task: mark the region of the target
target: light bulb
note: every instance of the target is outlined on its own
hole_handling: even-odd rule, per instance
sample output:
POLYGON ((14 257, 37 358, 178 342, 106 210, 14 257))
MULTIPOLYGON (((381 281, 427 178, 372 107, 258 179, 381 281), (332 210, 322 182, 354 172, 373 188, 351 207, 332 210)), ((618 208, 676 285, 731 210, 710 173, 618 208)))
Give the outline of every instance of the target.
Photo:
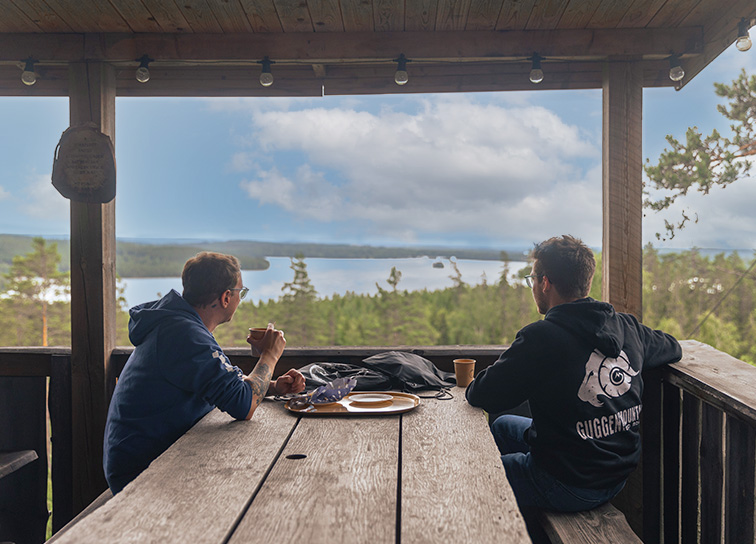
POLYGON ((36 75, 33 71, 23 70, 21 79, 24 84, 28 86, 34 85, 36 82, 36 75))
POLYGON ((266 56, 260 61, 257 62, 262 65, 262 69, 259 80, 261 85, 264 87, 270 87, 274 82, 274 78, 271 72, 271 65, 274 62, 270 60, 268 56, 266 56))
POLYGON ((149 63, 153 61, 149 56, 145 54, 137 60, 140 64, 135 73, 136 80, 140 83, 147 83, 150 79, 150 72, 148 67, 149 63))
POLYGON ((397 62, 397 68, 394 80, 397 85, 405 85, 408 81, 408 74, 406 70, 406 65, 408 60, 403 53, 393 61, 397 62))
POLYGON ((145 66, 140 66, 136 71, 136 80, 141 83, 147 83, 150 79, 150 74, 149 69, 145 66))
POLYGON ((274 80, 272 73, 270 72, 263 71, 260 76, 259 80, 261 85, 265 87, 269 87, 273 84, 274 80))
POLYGON ((669 76, 672 81, 679 81, 683 79, 685 75, 684 71, 680 65, 670 67, 669 76))
POLYGON ((544 59, 535 51, 532 56, 528 59, 532 62, 529 78, 532 83, 537 84, 544 80, 544 75, 543 71, 541 67, 541 61, 544 59))
POLYGON ((24 69, 22 73, 21 79, 24 84, 28 86, 34 85, 36 83, 37 79, 36 75, 34 71, 34 64, 36 61, 30 57, 25 61, 25 65, 24 69))
POLYGON ((752 44, 749 34, 749 20, 745 18, 742 18, 738 25, 738 37, 736 41, 736 48, 740 51, 747 51, 751 48, 752 44))
POLYGON ((739 36, 736 42, 736 48, 740 51, 744 52, 749 50, 752 46, 752 42, 749 35, 747 34, 744 36, 739 36))
POLYGON ((669 78, 673 81, 677 82, 682 80, 685 75, 684 71, 680 64, 679 56, 673 53, 669 58, 670 69, 669 72, 669 78))

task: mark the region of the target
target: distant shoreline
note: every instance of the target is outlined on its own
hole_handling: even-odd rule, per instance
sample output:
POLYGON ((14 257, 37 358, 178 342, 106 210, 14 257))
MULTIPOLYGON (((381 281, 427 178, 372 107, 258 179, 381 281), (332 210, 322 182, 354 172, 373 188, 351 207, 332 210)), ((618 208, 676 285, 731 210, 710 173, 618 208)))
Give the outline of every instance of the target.
MULTIPOLYGON (((134 278, 162 278, 179 276, 186 260, 201 251, 214 251, 235 255, 240 261, 244 270, 267 270, 270 265, 268 258, 278 257, 293 258, 303 254, 304 258, 335 259, 396 259, 424 257, 445 260, 453 259, 487 261, 525 261, 532 247, 512 246, 499 249, 442 247, 434 246, 397 247, 362 245, 303 243, 282 242, 278 243, 247 240, 229 240, 225 241, 149 239, 142 240, 130 238, 116 240, 116 270, 119 276, 134 278)), ((34 236, 0 234, 0 274, 8 270, 14 256, 27 254, 31 249, 34 236)), ((42 236, 49 243, 56 244, 61 258, 59 269, 64 272, 70 270, 69 238, 42 236)), ((695 248, 700 254, 709 257, 719 254, 737 253, 743 257, 752 256, 755 250, 747 249, 695 248)), ((655 248, 660 253, 681 253, 691 249, 655 248)), ((593 248, 597 253, 601 249, 593 248)))

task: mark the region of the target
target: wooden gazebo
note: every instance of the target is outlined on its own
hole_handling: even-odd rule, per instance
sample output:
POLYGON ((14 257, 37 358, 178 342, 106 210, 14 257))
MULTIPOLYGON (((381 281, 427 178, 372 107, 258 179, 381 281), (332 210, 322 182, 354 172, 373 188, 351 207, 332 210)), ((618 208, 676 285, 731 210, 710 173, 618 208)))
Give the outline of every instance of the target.
MULTIPOLYGON (((321 96, 325 95, 603 88, 603 297, 620 309, 641 316, 642 126, 642 88, 683 86, 735 41, 741 20, 749 27, 756 22, 756 2, 750 0, 328 0, 0 0, 0 96, 69 96, 71 127, 92 123, 115 142, 115 96, 321 96), (407 58, 408 83, 400 86, 393 80, 400 56, 407 58), (543 81, 535 85, 528 79, 534 56, 542 59, 543 81), (259 79, 265 57, 272 61, 273 86, 261 86, 259 79), (147 83, 137 82, 134 72, 146 56, 151 77, 147 83), (680 82, 671 81, 669 72, 676 58, 686 73, 680 82), (36 83, 25 86, 20 76, 30 60, 36 83)), ((72 515, 81 510, 105 488, 101 466, 102 438, 108 398, 105 378, 115 350, 115 200, 103 204, 71 201, 71 260, 72 344, 70 355, 72 515)), ((6 353, 5 375, 24 375, 6 353)))

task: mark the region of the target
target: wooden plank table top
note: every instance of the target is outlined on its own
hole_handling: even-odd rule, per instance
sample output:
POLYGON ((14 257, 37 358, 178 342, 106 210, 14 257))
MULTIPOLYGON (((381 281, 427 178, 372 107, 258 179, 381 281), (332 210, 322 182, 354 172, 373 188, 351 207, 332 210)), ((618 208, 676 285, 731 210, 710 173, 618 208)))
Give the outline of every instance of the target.
POLYGON ((338 417, 294 415, 277 402, 264 401, 251 421, 234 421, 217 409, 208 414, 119 494, 63 534, 58 543, 145 542, 245 543, 250 542, 363 543, 400 542, 530 542, 482 410, 467 405, 462 388, 453 388, 453 400, 422 399, 419 407, 403 415, 338 417))

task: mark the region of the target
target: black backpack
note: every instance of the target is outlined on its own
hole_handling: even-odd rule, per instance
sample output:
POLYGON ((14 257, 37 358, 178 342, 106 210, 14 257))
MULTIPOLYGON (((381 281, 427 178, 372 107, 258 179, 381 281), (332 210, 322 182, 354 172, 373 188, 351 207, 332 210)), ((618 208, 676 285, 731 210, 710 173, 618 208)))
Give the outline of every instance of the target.
POLYGON ((319 362, 308 365, 300 369, 306 380, 306 390, 310 391, 335 379, 343 377, 354 377, 357 381, 354 391, 397 390, 414 393, 422 391, 436 391, 436 393, 428 396, 443 399, 452 397, 448 389, 457 384, 453 373, 441 371, 430 361, 418 355, 406 352, 391 351, 375 355, 363 360, 361 365, 331 362, 319 362))

